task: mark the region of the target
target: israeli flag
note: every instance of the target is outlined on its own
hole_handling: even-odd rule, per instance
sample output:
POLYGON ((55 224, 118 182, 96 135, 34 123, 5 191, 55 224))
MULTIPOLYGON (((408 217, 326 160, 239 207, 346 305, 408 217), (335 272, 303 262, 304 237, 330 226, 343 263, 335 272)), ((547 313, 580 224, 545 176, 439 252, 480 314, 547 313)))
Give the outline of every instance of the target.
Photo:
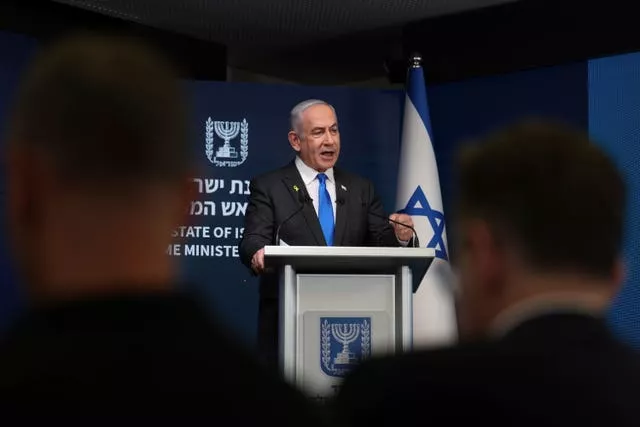
POLYGON ((422 247, 435 248, 436 256, 414 297, 413 315, 414 349, 452 344, 457 340, 457 328, 453 277, 448 260, 446 229, 437 165, 430 137, 430 123, 424 76, 419 57, 415 57, 408 73, 404 112, 396 205, 399 211, 411 215, 422 247))

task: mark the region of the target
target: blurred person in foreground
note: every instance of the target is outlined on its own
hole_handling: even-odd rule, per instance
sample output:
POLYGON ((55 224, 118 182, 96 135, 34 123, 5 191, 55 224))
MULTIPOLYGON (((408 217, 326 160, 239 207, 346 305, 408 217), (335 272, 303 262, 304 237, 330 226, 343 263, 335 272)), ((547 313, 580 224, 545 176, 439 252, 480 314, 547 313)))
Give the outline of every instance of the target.
POLYGON ((428 422, 433 425, 456 425, 457 421, 515 426, 637 426, 637 391, 640 387, 640 365, 636 354, 612 335, 603 317, 623 278, 621 251, 626 185, 612 161, 583 133, 559 124, 527 120, 491 135, 483 142, 465 149, 460 156, 457 216, 457 245, 460 286, 459 317, 462 342, 456 347, 425 351, 378 360, 360 366, 347 378, 335 405, 342 416, 354 426, 405 425, 428 422))
POLYGON ((30 309, 12 329, 0 347, 0 403, 25 402, 32 408, 22 415, 37 415, 42 403, 60 403, 53 412, 96 410, 95 415, 131 414, 200 416, 226 424, 251 425, 268 422, 289 425, 319 425, 303 395, 260 368, 246 352, 210 322, 203 308, 190 296, 177 289, 177 259, 166 255, 173 228, 187 221, 186 206, 194 195, 189 182, 186 105, 175 70, 158 54, 138 41, 120 36, 80 35, 62 40, 42 52, 30 69, 17 99, 9 138, 7 206, 15 256, 28 294, 30 309))

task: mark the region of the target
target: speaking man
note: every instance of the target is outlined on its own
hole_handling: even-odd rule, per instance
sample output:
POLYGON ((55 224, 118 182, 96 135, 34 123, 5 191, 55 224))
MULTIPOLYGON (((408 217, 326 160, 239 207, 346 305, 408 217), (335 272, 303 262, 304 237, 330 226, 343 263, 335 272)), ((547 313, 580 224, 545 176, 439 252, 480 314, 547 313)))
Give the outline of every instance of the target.
POLYGON ((404 214, 393 214, 389 217, 393 222, 386 220, 382 204, 371 182, 359 176, 335 167, 340 153, 340 135, 337 117, 334 108, 325 101, 312 99, 297 104, 291 111, 291 129, 288 135, 289 142, 296 154, 296 159, 279 169, 254 178, 250 184, 250 195, 245 220, 244 235, 239 248, 242 262, 256 274, 262 275, 260 288, 259 327, 258 335, 260 351, 266 362, 273 367, 277 367, 278 303, 278 277, 272 272, 265 272, 264 246, 274 244, 279 225, 279 240, 289 245, 324 246, 405 246, 414 241, 412 218, 404 214))
POLYGON ((387 358, 362 364, 346 379, 337 403, 341 417, 352 427, 409 425, 422 418, 434 425, 462 425, 488 423, 493 426, 637 426, 637 391, 640 387, 640 363, 637 354, 614 337, 606 325, 605 313, 622 279, 621 247, 624 222, 625 184, 613 162, 583 133, 564 126, 536 121, 516 124, 465 150, 460 162, 456 237, 461 296, 459 307, 460 330, 465 343, 456 347, 387 358))

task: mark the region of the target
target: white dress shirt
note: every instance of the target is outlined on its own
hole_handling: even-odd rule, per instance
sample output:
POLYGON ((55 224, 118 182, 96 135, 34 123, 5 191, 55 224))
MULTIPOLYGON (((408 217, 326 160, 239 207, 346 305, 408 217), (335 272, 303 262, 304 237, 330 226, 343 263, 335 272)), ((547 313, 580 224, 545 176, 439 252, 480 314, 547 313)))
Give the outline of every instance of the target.
MULTIPOLYGON (((314 208, 317 215, 319 211, 319 199, 318 195, 319 187, 319 182, 317 178, 318 172, 307 165, 296 155, 295 164, 305 185, 309 195, 312 199, 314 208)), ((327 177, 326 182, 326 187, 332 203, 334 223, 335 223, 337 211, 336 208, 336 188, 333 167, 324 172, 327 177)))
MULTIPOLYGON (((317 178, 318 172, 304 163, 299 156, 296 155, 295 164, 301 176, 309 195, 313 201, 313 205, 317 215, 319 211, 319 199, 318 195, 319 187, 319 182, 317 178)), ((334 174, 334 169, 330 168, 324 172, 327 177, 326 182, 326 187, 332 202, 334 224, 337 216, 336 195, 336 184, 334 174)), ((408 246, 410 241, 397 240, 403 246, 408 246)))

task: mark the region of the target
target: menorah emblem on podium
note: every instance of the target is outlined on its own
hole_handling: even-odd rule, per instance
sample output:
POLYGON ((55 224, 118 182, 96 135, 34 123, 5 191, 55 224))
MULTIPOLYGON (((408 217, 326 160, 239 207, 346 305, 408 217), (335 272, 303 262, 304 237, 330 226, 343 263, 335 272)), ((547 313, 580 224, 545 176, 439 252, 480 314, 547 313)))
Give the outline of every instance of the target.
POLYGON ((246 159, 248 155, 248 122, 244 118, 242 122, 234 121, 213 121, 210 116, 205 123, 205 153, 210 162, 218 166, 223 166, 234 167, 243 163, 246 159), (214 151, 214 133, 225 142, 214 151), (240 151, 230 143, 240 134, 240 151))
POLYGON ((329 376, 338 377, 343 377, 362 360, 369 358, 371 351, 371 317, 322 317, 320 321, 321 347, 320 355, 322 371, 329 376))
POLYGON ((334 360, 334 364, 346 365, 357 362, 355 355, 349 351, 349 344, 353 343, 357 339, 360 334, 360 325, 352 323, 348 324, 331 324, 331 331, 334 338, 343 345, 342 351, 338 353, 334 360))

